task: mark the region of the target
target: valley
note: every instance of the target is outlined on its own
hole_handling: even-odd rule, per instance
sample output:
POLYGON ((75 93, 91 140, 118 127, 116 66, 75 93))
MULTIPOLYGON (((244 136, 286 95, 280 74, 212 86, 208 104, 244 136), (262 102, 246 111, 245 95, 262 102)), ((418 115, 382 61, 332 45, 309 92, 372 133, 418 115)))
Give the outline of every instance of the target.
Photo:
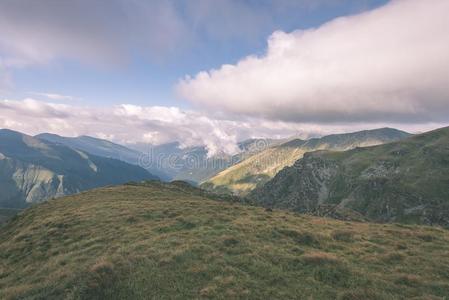
POLYGON ((279 145, 268 148, 254 155, 223 171, 206 181, 201 186, 204 188, 215 192, 236 194, 242 196, 246 195, 257 186, 262 186, 284 168, 292 165, 307 152, 311 152, 319 150, 327 150, 342 151, 352 149, 358 147, 364 147, 386 143, 402 139, 411 135, 405 132, 389 128, 382 128, 351 133, 330 135, 319 138, 314 138, 307 140, 294 139, 279 145))

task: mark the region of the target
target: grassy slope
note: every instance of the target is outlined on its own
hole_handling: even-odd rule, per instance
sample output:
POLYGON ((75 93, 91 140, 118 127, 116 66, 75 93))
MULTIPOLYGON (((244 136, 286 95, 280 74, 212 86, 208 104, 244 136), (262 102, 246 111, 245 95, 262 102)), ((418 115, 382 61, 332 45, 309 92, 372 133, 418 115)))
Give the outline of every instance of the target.
POLYGON ((207 188, 209 187, 218 191, 219 191, 220 187, 223 189, 227 188, 231 192, 238 194, 245 194, 256 187, 257 184, 263 184, 286 166, 290 166, 305 153, 305 150, 297 147, 285 147, 277 146, 265 150, 250 157, 237 164, 226 169, 204 183, 203 187, 207 188))
POLYGON ((222 193, 232 193, 240 195, 245 195, 258 186, 262 185, 267 182, 285 167, 291 166, 307 152, 319 150, 330 150, 341 151, 361 147, 376 145, 401 139, 406 137, 410 134, 395 129, 385 128, 377 129, 344 134, 336 134, 327 136, 320 138, 314 138, 306 141, 300 140, 293 140, 289 142, 269 148, 248 158, 237 164, 219 173, 215 176, 203 183, 202 187, 211 190, 222 193))
POLYGON ((263 187, 254 191, 251 196, 256 202, 278 208, 288 208, 303 212, 315 207, 320 203, 339 205, 352 209, 373 220, 380 221, 395 221, 418 223, 431 223, 449 226, 449 126, 388 144, 351 150, 344 152, 315 152, 298 161, 296 166, 285 169, 263 187), (324 186, 326 192, 324 198, 319 200, 318 194, 324 186))
POLYGON ((400 189, 421 199, 425 199, 424 203, 429 202, 434 205, 447 203, 449 196, 449 127, 446 127, 412 137, 402 141, 370 148, 351 151, 344 153, 324 153, 323 155, 340 162, 344 165, 345 175, 349 176, 353 178, 360 176, 361 170, 365 170, 376 165, 380 162, 394 170, 395 177, 392 176, 388 179, 394 182, 396 189, 400 189))
POLYGON ((449 232, 438 228, 386 224, 352 223, 299 215, 285 211, 266 211, 261 208, 212 200, 187 187, 157 183, 152 183, 145 186, 121 186, 105 188, 46 202, 28 209, 15 218, 0 231, 0 299, 24 298, 29 299, 83 299, 218 298, 336 299, 409 299, 415 297, 422 299, 440 299, 449 293, 449 232))
POLYGON ((21 211, 21 209, 17 209, 5 208, 1 207, 0 210, 0 226, 21 211))

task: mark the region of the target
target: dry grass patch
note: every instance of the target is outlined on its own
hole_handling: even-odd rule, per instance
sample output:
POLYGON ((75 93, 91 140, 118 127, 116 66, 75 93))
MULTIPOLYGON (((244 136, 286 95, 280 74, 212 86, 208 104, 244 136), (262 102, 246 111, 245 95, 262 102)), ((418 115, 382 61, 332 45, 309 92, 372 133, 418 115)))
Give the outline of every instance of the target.
POLYGON ((320 252, 316 251, 317 252, 313 252, 307 253, 302 256, 302 260, 307 264, 312 265, 336 264, 342 263, 341 262, 341 261, 336 255, 324 252, 320 252))
POLYGON ((294 242, 302 245, 309 246, 319 247, 320 243, 321 237, 317 234, 305 231, 300 231, 281 228, 283 229, 277 229, 276 231, 287 237, 291 238, 294 242))
POLYGON ((353 231, 343 230, 337 230, 332 232, 331 236, 334 240, 338 241, 347 242, 353 242, 354 240, 355 234, 353 231))
POLYGON ((412 287, 417 287, 422 283, 422 279, 419 276, 410 274, 403 274, 403 275, 396 276, 398 277, 393 281, 397 284, 404 285, 412 287))

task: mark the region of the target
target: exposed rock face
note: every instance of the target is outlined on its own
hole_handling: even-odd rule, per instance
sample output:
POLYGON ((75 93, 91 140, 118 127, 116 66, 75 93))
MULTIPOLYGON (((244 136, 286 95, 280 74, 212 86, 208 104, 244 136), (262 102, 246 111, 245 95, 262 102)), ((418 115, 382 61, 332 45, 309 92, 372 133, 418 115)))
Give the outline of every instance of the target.
POLYGON ((24 207, 31 203, 42 201, 51 198, 79 192, 88 189, 101 186, 150 179, 157 179, 142 168, 128 164, 124 162, 112 159, 94 156, 84 152, 61 145, 41 140, 9 130, 0 130, 0 206, 13 208, 24 207))
POLYGON ((263 189, 256 189, 252 195, 259 198, 259 202, 266 206, 281 208, 293 208, 297 211, 310 211, 315 209, 326 200, 330 183, 330 179, 337 173, 338 166, 334 162, 323 160, 318 157, 311 159, 307 157, 311 155, 306 154, 306 158, 298 161, 294 166, 286 168, 279 173, 275 178, 267 183, 263 189), (279 198, 278 195, 285 195, 285 197, 279 198))
POLYGON ((449 226, 449 127, 406 139, 402 141, 373 147, 361 148, 339 153, 323 151, 308 153, 291 167, 286 168, 280 172, 270 181, 250 194, 249 199, 264 206, 289 209, 301 212, 335 216, 352 219, 360 217, 383 222, 399 221, 449 226))

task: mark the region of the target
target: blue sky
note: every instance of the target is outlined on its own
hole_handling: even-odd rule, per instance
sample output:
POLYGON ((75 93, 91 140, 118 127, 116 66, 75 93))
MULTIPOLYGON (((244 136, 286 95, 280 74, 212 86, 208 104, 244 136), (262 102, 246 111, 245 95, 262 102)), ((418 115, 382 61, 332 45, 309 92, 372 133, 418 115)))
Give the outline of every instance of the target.
POLYGON ((178 141, 184 146, 206 145, 211 153, 219 151, 234 152, 238 141, 255 137, 283 138, 293 136, 308 137, 389 126, 412 132, 420 132, 449 125, 449 0, 219 0, 0 0, 0 127, 17 130, 31 135, 46 132, 69 136, 90 135, 125 144, 145 143, 156 144, 178 141))
MULTIPOLYGON (((236 31, 240 28, 223 28, 219 30, 230 31, 220 36, 212 36, 206 33, 204 28, 194 28, 198 35, 187 46, 179 45, 181 49, 172 53, 147 57, 127 53, 129 61, 123 65, 99 66, 81 62, 75 58, 67 58, 57 57, 49 62, 12 69, 10 72, 14 87, 3 92, 4 96, 12 98, 20 98, 29 97, 29 92, 54 93, 73 96, 79 98, 80 103, 85 103, 97 105, 128 103, 143 105, 159 105, 187 107, 189 103, 181 99, 173 92, 173 88, 178 80, 188 74, 195 74, 200 71, 215 68, 225 63, 234 63, 243 57, 256 53, 262 53, 266 47, 266 39, 274 30, 282 30, 287 32, 298 29, 305 29, 318 26, 336 17, 357 13, 384 4, 384 0, 359 1, 325 1, 312 7, 299 1, 291 10, 278 12, 270 12, 276 4, 262 1, 242 1, 250 10, 259 10, 273 18, 271 24, 266 24, 253 32, 253 36, 241 35, 236 31)), ((186 13, 180 4, 177 11, 181 16, 186 13)), ((226 23, 235 21, 233 19, 223 20, 222 27, 226 27, 226 23)), ((208 26, 207 22, 201 26, 208 26)))

